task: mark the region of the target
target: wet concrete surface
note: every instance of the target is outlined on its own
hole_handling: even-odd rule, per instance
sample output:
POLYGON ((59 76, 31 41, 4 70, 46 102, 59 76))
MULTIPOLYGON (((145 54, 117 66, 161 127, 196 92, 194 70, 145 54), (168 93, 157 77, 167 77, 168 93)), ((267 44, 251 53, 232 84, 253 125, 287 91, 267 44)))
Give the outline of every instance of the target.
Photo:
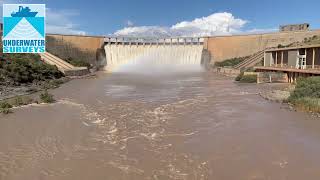
POLYGON ((120 73, 107 74, 102 72, 95 78, 74 80, 52 91, 58 102, 50 105, 33 105, 13 110, 14 114, 0 115, 0 180, 18 180, 22 179, 43 180, 86 180, 91 179, 100 180, 182 179, 199 180, 203 179, 232 180, 320 180, 320 120, 303 113, 289 111, 285 105, 266 101, 257 94, 271 87, 268 85, 258 85, 238 84, 227 78, 207 72, 193 72, 163 75, 148 75, 120 73))

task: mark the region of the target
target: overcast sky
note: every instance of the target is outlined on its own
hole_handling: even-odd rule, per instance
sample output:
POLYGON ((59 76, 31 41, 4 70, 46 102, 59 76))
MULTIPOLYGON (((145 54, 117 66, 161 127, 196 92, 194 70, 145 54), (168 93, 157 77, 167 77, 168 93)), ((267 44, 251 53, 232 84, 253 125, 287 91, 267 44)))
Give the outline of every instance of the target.
MULTIPOLYGON (((310 23, 313 29, 320 28, 320 16, 319 12, 320 0, 250 0, 89 0, 23 0, 24 3, 45 3, 47 6, 47 31, 51 33, 100 35, 135 36, 196 36, 221 35, 268 32, 277 30, 280 24, 302 23, 306 22, 310 23)), ((22 2, 17 0, 0 0, 1 3, 11 3, 22 2)))

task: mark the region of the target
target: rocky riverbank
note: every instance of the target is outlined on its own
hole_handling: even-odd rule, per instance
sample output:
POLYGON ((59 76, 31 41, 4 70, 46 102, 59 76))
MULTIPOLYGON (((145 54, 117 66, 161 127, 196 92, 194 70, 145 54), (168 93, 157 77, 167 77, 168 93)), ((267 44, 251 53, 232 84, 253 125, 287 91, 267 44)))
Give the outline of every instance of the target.
POLYGON ((62 84, 69 81, 70 79, 71 78, 63 77, 59 79, 48 80, 46 81, 42 81, 35 83, 25 84, 15 85, 3 86, 5 85, 0 85, 0 101, 1 101, 19 96, 29 95, 46 89, 51 89, 59 87, 62 84))

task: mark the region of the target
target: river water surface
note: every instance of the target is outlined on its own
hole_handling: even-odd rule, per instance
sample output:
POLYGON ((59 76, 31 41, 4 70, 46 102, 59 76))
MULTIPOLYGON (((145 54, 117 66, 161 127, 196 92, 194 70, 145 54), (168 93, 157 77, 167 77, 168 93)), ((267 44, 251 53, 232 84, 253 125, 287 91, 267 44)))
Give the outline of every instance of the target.
POLYGON ((157 179, 166 180, 170 179, 213 180, 320 180, 320 121, 305 114, 290 111, 283 105, 263 100, 257 93, 269 87, 268 85, 240 85, 225 77, 202 71, 157 74, 155 73, 143 74, 129 72, 101 73, 95 78, 74 80, 52 91, 58 101, 50 105, 36 105, 15 109, 13 114, 0 115, 0 180, 126 180, 157 179))

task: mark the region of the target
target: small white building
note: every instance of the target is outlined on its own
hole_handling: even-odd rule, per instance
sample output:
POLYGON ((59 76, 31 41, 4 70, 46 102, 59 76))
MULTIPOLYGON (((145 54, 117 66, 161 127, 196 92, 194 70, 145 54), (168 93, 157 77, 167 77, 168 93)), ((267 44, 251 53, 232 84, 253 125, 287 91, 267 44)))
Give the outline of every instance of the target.
POLYGON ((290 47, 273 49, 269 49, 265 51, 264 60, 264 67, 277 67, 295 69, 319 69, 320 71, 320 44, 316 44, 318 45, 307 45, 296 47, 290 47))

